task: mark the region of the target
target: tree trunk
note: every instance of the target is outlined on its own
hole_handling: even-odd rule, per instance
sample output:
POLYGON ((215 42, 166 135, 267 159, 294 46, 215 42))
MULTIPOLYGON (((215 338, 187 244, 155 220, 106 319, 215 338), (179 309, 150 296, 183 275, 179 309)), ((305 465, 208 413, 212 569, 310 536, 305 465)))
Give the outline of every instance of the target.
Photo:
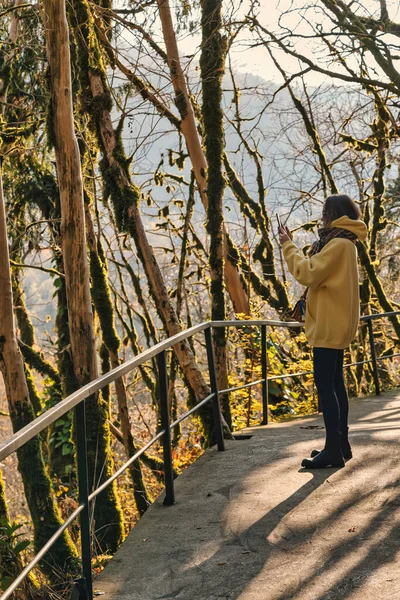
MULTIPOLYGON (((108 271, 103 249, 100 241, 96 239, 90 213, 90 208, 86 204, 86 218, 88 233, 88 241, 90 253, 90 269, 92 280, 92 296, 94 305, 98 315, 102 332, 103 342, 108 351, 112 369, 116 368, 120 363, 118 352, 120 345, 120 341, 115 327, 113 310, 108 281, 108 271)), ((134 455, 137 451, 132 434, 128 406, 126 389, 123 378, 121 377, 115 381, 115 385, 122 436, 127 459, 134 455)), ((129 468, 136 505, 141 516, 151 503, 147 494, 139 461, 135 461, 129 468)))
MULTIPOLYGON (((1 469, 0 467, 0 528, 6 527, 10 525, 8 507, 6 498, 5 493, 5 487, 1 469)), ((2 551, 0 545, 0 581, 6 576, 8 575, 8 553, 2 551)), ((0 529, 0 542, 3 535, 2 529, 0 529)))
MULTIPOLYGON (((112 102, 105 74, 97 65, 96 70, 89 67, 88 54, 89 40, 93 51, 100 53, 93 28, 93 22, 88 4, 85 0, 80 0, 75 3, 75 7, 79 6, 80 23, 75 23, 76 41, 80 58, 80 76, 86 100, 91 93, 90 112, 90 122, 102 153, 101 168, 106 196, 111 198, 116 218, 117 226, 120 232, 128 232, 134 239, 139 259, 142 263, 157 310, 168 336, 173 336, 181 331, 180 324, 152 248, 148 241, 139 210, 140 193, 138 188, 132 183, 129 168, 129 162, 125 155, 121 139, 121 131, 113 128, 111 116, 112 102)), ((187 383, 193 391, 197 401, 204 399, 210 392, 207 384, 197 365, 193 354, 186 340, 173 347, 187 383)), ((200 412, 206 441, 213 433, 211 410, 207 407, 200 412)), ((75 20, 77 11, 71 11, 71 18, 75 20)))
MULTIPOLYGON (((202 50, 200 61, 203 98, 203 105, 202 110, 204 130, 204 140, 208 167, 207 174, 207 193, 208 199, 207 222, 207 230, 210 236, 210 255, 209 259, 211 274, 211 296, 212 308, 211 312, 212 320, 225 320, 224 251, 224 225, 223 206, 224 184, 223 167, 224 145, 224 127, 222 106, 222 79, 225 67, 226 41, 220 34, 221 22, 221 0, 202 0, 202 50)), ((228 389, 226 333, 225 328, 216 328, 213 333, 218 383, 219 389, 228 389)), ((231 425, 229 401, 229 393, 222 396, 223 411, 228 424, 231 425)))
MULTIPOLYGON (((208 152, 206 161, 197 128, 193 109, 188 92, 185 77, 181 66, 178 48, 170 10, 169 0, 157 0, 167 54, 171 78, 175 93, 175 103, 181 115, 180 129, 185 139, 188 152, 190 157, 203 204, 207 213, 209 198, 209 184, 206 180, 207 162, 211 168, 208 152)), ((241 279, 238 267, 229 260, 227 239, 224 224, 223 227, 222 241, 223 247, 225 281, 236 313, 243 313, 247 315, 250 313, 249 302, 246 290, 241 279)), ((203 81, 203 93, 204 91, 204 79, 203 81)))
MULTIPOLYGON (((86 250, 85 222, 80 154, 74 128, 74 120, 72 100, 69 33, 65 9, 65 0, 44 0, 44 13, 48 62, 50 67, 53 139, 55 150, 61 206, 61 228, 71 348, 76 381, 79 387, 98 377, 93 320, 89 282, 89 271, 86 250)), ((110 454, 110 436, 107 404, 97 395, 86 399, 89 487, 96 487, 111 475, 113 466, 110 454)), ((95 501, 95 526, 98 532, 96 538, 102 549, 116 550, 123 537, 122 515, 117 498, 116 487, 113 483, 95 501)))
MULTIPOLYGON (((28 314, 24 299, 24 293, 19 280, 19 269, 13 272, 12 283, 14 303, 17 325, 19 329, 20 337, 21 342, 30 348, 34 345, 34 329, 28 314)), ((34 412, 35 416, 39 415, 42 409, 41 400, 36 384, 30 368, 25 361, 25 371, 30 399, 34 412)))
MULTIPOLYGON (((30 401, 24 366, 15 331, 12 286, 9 259, 8 239, 5 204, 2 181, 2 159, 0 156, 0 369, 3 376, 12 424, 14 433, 34 420, 34 413, 30 401)), ((37 435, 17 451, 18 467, 22 477, 26 498, 34 528, 34 545, 36 553, 56 531, 62 523, 58 508, 53 499, 51 485, 42 456, 39 438, 37 435)), ((66 530, 55 544, 42 563, 44 571, 53 579, 58 578, 57 569, 64 570, 76 556, 76 550, 66 530)), ((17 40, 19 17, 15 10, 11 19, 9 34, 9 41, 13 46, 17 40)), ((7 89, 3 80, 0 92, 0 114, 3 116, 7 98, 7 89)), ((12 60, 12 53, 3 57, 3 65, 12 60)), ((15 6, 21 5, 21 0, 16 0, 15 6)))
MULTIPOLYGON (((4 199, 0 171, 0 367, 4 380, 14 433, 35 419, 33 409, 30 403, 22 356, 17 341, 14 324, 11 278, 9 268, 9 259, 4 199)), ((62 524, 58 508, 53 500, 50 480, 46 472, 38 435, 17 451, 18 461, 18 468, 21 474, 24 486, 26 499, 28 504, 34 528, 34 544, 36 553, 62 524)), ((51 578, 55 578, 53 567, 63 570, 77 554, 67 531, 62 536, 46 556, 42 566, 51 578)))

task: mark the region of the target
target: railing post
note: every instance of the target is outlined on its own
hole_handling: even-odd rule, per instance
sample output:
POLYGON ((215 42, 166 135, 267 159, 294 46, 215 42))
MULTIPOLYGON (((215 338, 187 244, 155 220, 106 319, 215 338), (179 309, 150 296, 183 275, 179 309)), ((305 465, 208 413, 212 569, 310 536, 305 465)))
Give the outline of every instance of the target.
POLYGON ((205 336, 210 382, 211 391, 214 395, 212 399, 213 416, 217 446, 219 451, 224 451, 225 447, 221 414, 219 399, 219 395, 215 362, 214 349, 213 347, 211 327, 204 330, 205 336))
POLYGON ((268 369, 267 346, 267 334, 266 325, 261 325, 261 356, 262 378, 262 425, 268 425, 268 369))
POLYGON ((79 503, 84 505, 84 508, 80 514, 81 544, 82 566, 82 572, 83 578, 80 582, 86 589, 87 596, 88 600, 93 600, 92 568, 91 561, 91 545, 88 488, 87 453, 86 438, 85 407, 85 401, 81 401, 75 408, 77 456, 79 495, 79 503))
POLYGON ((165 480, 165 497, 163 503, 165 505, 173 505, 175 501, 173 475, 173 470, 171 446, 170 416, 168 394, 168 380, 167 369, 166 352, 162 351, 157 355, 159 382, 160 403, 161 423, 161 427, 165 432, 162 438, 164 466, 165 480))
POLYGON ((375 346, 374 336, 372 324, 372 319, 368 318, 367 321, 369 336, 370 348, 373 367, 373 376, 375 387, 377 397, 380 395, 380 385, 377 364, 375 346))

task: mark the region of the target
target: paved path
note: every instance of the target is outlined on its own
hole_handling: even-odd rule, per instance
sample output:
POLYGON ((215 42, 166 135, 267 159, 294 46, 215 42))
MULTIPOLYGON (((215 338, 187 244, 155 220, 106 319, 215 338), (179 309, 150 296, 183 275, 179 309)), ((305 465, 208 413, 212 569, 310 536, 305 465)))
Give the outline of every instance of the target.
POLYGON ((228 443, 225 454, 210 449, 176 481, 176 506, 164 507, 159 499, 144 516, 95 583, 95 588, 105 592, 104 600, 214 600, 218 599, 259 600, 389 600, 400 599, 400 394, 398 390, 382 397, 357 400, 351 403, 351 440, 355 457, 341 470, 328 469, 311 472, 300 469, 300 463, 313 447, 320 447, 323 440, 320 417, 297 418, 288 422, 250 429, 251 439, 228 443))

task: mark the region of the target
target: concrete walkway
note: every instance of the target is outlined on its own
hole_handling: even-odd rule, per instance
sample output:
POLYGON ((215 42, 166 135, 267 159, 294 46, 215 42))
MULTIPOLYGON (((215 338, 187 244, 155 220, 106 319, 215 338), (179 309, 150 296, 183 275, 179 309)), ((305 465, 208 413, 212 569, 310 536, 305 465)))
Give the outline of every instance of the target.
POLYGON ((400 395, 399 391, 351 402, 351 440, 355 457, 341 470, 329 469, 311 472, 300 468, 301 459, 307 456, 312 448, 321 447, 324 435, 321 417, 296 418, 289 422, 250 429, 251 439, 228 443, 225 454, 210 449, 176 481, 176 506, 164 507, 160 498, 139 522, 105 570, 95 581, 95 588, 105 593, 104 600, 205 600, 228 599, 253 600, 370 600, 400 600, 400 395))

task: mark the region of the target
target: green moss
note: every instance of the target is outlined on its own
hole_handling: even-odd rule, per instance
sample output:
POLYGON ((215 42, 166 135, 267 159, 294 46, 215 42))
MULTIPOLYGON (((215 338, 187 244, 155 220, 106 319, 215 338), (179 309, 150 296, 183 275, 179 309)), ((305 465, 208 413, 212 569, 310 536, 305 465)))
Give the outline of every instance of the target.
POLYGON ((18 327, 20 331, 20 339, 26 344, 32 347, 35 341, 34 336, 34 328, 27 311, 24 299, 24 293, 19 281, 19 275, 20 269, 15 269, 12 278, 12 284, 14 301, 15 311, 17 318, 18 327))
MULTIPOLYGON (((223 174, 224 138, 224 123, 222 107, 222 78, 224 73, 226 52, 226 40, 221 36, 222 18, 221 14, 222 2, 211 0, 202 0, 202 50, 200 60, 203 98, 202 117, 205 152, 207 163, 207 195, 208 199, 207 220, 207 229, 210 239, 209 261, 211 274, 211 320, 225 320, 226 315, 225 296, 224 260, 223 239, 224 235, 222 202, 224 193, 225 181, 223 174)), ((215 329, 213 336, 217 367, 221 374, 226 373, 227 366, 226 357, 226 328, 215 329)), ((221 403, 225 418, 230 427, 231 419, 229 401, 229 395, 225 394, 221 399, 221 403)), ((212 435, 210 431, 206 433, 212 435)))
POLYGON ((133 224, 129 216, 129 209, 133 206, 137 206, 140 199, 140 193, 137 187, 131 183, 127 186, 123 184, 119 167, 117 165, 109 166, 105 166, 103 161, 101 161, 101 172, 104 179, 105 185, 104 189, 106 196, 112 199, 116 220, 118 227, 121 232, 132 232, 133 224))
POLYGON ((60 285, 57 289, 57 303, 56 328, 58 336, 57 341, 58 350, 57 354, 58 358, 58 368, 63 389, 67 396, 78 389, 78 385, 75 374, 70 347, 70 340, 68 314, 66 292, 65 280, 61 279, 60 285))
MULTIPOLYGON (((100 348, 101 374, 104 374, 110 371, 110 358, 109 351, 103 342, 100 348)), ((105 402, 109 405, 110 399, 110 386, 108 385, 102 389, 102 395, 105 402)))
POLYGON ((42 409, 41 399, 33 377, 31 371, 25 365, 25 373, 29 394, 30 401, 32 405, 34 411, 35 417, 41 413, 42 409))
POLYGON ((91 100, 88 110, 92 119, 96 122, 101 118, 103 111, 107 111, 111 112, 113 105, 111 94, 108 92, 104 92, 104 93, 94 96, 91 100))
MULTIPOLYGON (((76 45, 75 51, 78 77, 80 85, 80 92, 79 96, 82 110, 89 115, 91 125, 95 130, 100 146, 102 138, 99 134, 98 121, 105 109, 110 107, 110 97, 106 94, 93 103, 93 97, 90 86, 90 73, 98 75, 102 80, 105 90, 107 90, 107 81, 105 69, 105 63, 98 43, 93 19, 88 2, 84 0, 77 0, 73 3, 67 3, 69 20, 76 45)), ((94 397, 86 401, 87 419, 87 439, 89 482, 91 488, 95 487, 111 475, 113 467, 113 462, 110 456, 110 435, 107 420, 109 416, 107 403, 100 398, 94 397)), ((118 499, 116 486, 112 484, 96 500, 94 512, 95 526, 97 533, 96 540, 101 551, 110 550, 114 552, 122 539, 123 531, 123 521, 118 499)), ((64 346, 63 355, 66 359, 66 366, 71 368, 64 380, 65 384, 76 389, 76 380, 71 359, 69 355, 68 346, 64 346)), ((63 328, 66 324, 67 313, 66 304, 59 308, 59 323, 63 328)), ((62 345, 69 337, 68 331, 64 329, 59 340, 62 345)), ((113 178, 109 176, 109 183, 112 188, 113 178)))
POLYGON ((358 139, 346 134, 339 134, 343 142, 347 144, 359 152, 366 152, 367 154, 371 154, 376 151, 378 147, 375 141, 368 140, 364 140, 358 139))
MULTIPOLYGON (((377 273, 369 255, 367 247, 364 243, 358 242, 357 245, 361 262, 369 278, 371 284, 374 289, 380 305, 385 312, 393 312, 395 308, 387 297, 377 273)), ((390 320, 394 328, 397 335, 400 340, 400 324, 399 319, 394 315, 390 320)))
POLYGON ((54 110, 51 91, 50 68, 48 67, 45 74, 45 78, 47 86, 48 98, 47 104, 45 125, 47 141, 47 145, 49 149, 55 148, 56 142, 54 126, 54 110))
MULTIPOLYGON (((42 455, 39 437, 36 436, 17 451, 18 461, 18 467, 23 481, 25 494, 28 504, 34 529, 34 544, 35 552, 39 551, 61 525, 62 521, 58 508, 53 498, 50 480, 46 471, 42 455)), ((52 581, 58 581, 60 571, 76 570, 76 565, 77 552, 68 533, 65 531, 41 563, 42 568, 52 581)), ((9 409, 14 431, 17 431, 32 421, 34 417, 33 410, 27 399, 17 402, 9 409)))
POLYGON ((4 58, 6 53, 0 52, 0 84, 1 82, 0 92, 3 96, 6 93, 11 79, 12 73, 12 61, 5 62, 4 58))
POLYGON ((60 377, 58 372, 53 366, 53 365, 44 359, 41 353, 38 352, 31 347, 20 340, 19 344, 24 360, 29 366, 31 368, 35 370, 42 375, 51 378, 55 383, 60 384, 60 377))
POLYGON ((100 0, 99 5, 103 8, 110 12, 102 13, 102 22, 105 28, 108 39, 111 40, 112 38, 112 30, 111 25, 112 21, 111 16, 111 12, 113 7, 113 3, 112 0, 100 0))
POLYGON ((138 187, 133 184, 130 178, 129 167, 131 159, 126 157, 121 137, 122 131, 120 129, 115 131, 116 143, 113 153, 114 162, 111 166, 104 154, 100 164, 100 168, 104 181, 104 191, 106 198, 110 197, 113 205, 117 224, 120 231, 129 231, 129 226, 133 226, 132 220, 129 215, 129 211, 132 206, 138 206, 140 201, 140 191, 138 187))
POLYGON ((91 296, 97 313, 99 317, 102 332, 103 342, 110 351, 118 352, 120 342, 115 327, 113 315, 113 308, 110 293, 104 253, 100 241, 98 243, 97 252, 90 251, 91 296))
MULTIPOLYGON (((122 126, 121 122, 115 133, 116 144, 113 151, 113 160, 110 161, 104 148, 100 132, 100 122, 95 120, 100 118, 98 110, 90 119, 90 124, 92 131, 96 136, 97 145, 102 153, 102 159, 99 166, 103 180, 104 197, 111 200, 118 230, 129 233, 136 242, 138 259, 142 262, 148 280, 150 280, 149 267, 142 254, 141 246, 136 229, 136 217, 131 213, 139 206, 140 198, 140 191, 131 179, 129 166, 132 159, 126 157, 121 138, 122 126)), ((94 65, 97 55, 101 52, 96 36, 87 2, 83 0, 77 0, 70 11, 69 16, 76 44, 79 67, 79 76, 81 88, 82 106, 84 110, 89 111, 92 95, 89 79, 89 72, 96 72, 102 80, 104 91, 109 89, 104 67, 104 62, 100 60, 94 65)), ((167 320, 163 311, 159 309, 159 315, 166 330, 171 322, 178 324, 178 320, 172 309, 167 320)), ((90 444, 96 443, 97 439, 91 432, 90 444)), ((97 423, 95 413, 88 422, 97 423)), ((154 298, 156 306, 160 306, 159 299, 154 298)), ((154 296, 154 290, 150 284, 150 293, 154 296)), ((114 537, 114 541, 118 539, 118 533, 114 537)), ((155 264, 155 256, 151 257, 155 264)), ((99 499, 96 504, 96 509, 99 504, 99 499)), ((90 458, 93 460, 95 455, 90 458)))
MULTIPOLYGON (((66 292, 65 279, 60 278, 56 296, 57 302, 56 324, 57 338, 57 361, 59 381, 53 380, 54 383, 49 385, 46 390, 48 398, 46 403, 49 407, 59 402, 62 398, 74 392, 78 387, 70 350, 70 341, 68 317, 68 312, 66 302, 66 292)), ((50 444, 50 471, 62 478, 67 477, 76 472, 74 451, 62 456, 62 449, 63 445, 57 448, 50 444)), ((69 432, 59 431, 64 429, 64 424, 53 424, 49 437, 59 438, 61 434, 63 439, 72 437, 72 415, 69 415, 68 422, 69 432)), ((58 269, 62 269, 62 257, 56 255, 58 269)))
POLYGON ((184 92, 178 92, 175 97, 175 104, 177 107, 181 117, 183 119, 187 116, 188 112, 188 108, 186 99, 183 93, 184 92))
MULTIPOLYGON (((108 421, 110 415, 108 404, 104 399, 91 396, 85 403, 87 430, 87 449, 89 489, 94 489, 111 476, 113 472, 113 461, 109 459, 110 451, 110 431, 108 421)), ((119 501, 115 482, 107 487, 97 499, 95 504, 100 505, 101 510, 95 511, 94 522, 95 539, 100 550, 115 552, 124 537, 123 517, 119 501)))
POLYGON ((67 13, 74 32, 78 33, 78 29, 81 34, 81 39, 76 39, 77 51, 77 59, 81 73, 79 74, 85 78, 88 76, 89 71, 100 75, 105 80, 105 74, 106 64, 95 31, 95 24, 88 0, 75 0, 73 4, 68 2, 67 7, 67 13))
POLYGON ((4 482, 1 469, 0 470, 0 520, 8 522, 9 520, 8 506, 5 494, 5 489, 4 482))

